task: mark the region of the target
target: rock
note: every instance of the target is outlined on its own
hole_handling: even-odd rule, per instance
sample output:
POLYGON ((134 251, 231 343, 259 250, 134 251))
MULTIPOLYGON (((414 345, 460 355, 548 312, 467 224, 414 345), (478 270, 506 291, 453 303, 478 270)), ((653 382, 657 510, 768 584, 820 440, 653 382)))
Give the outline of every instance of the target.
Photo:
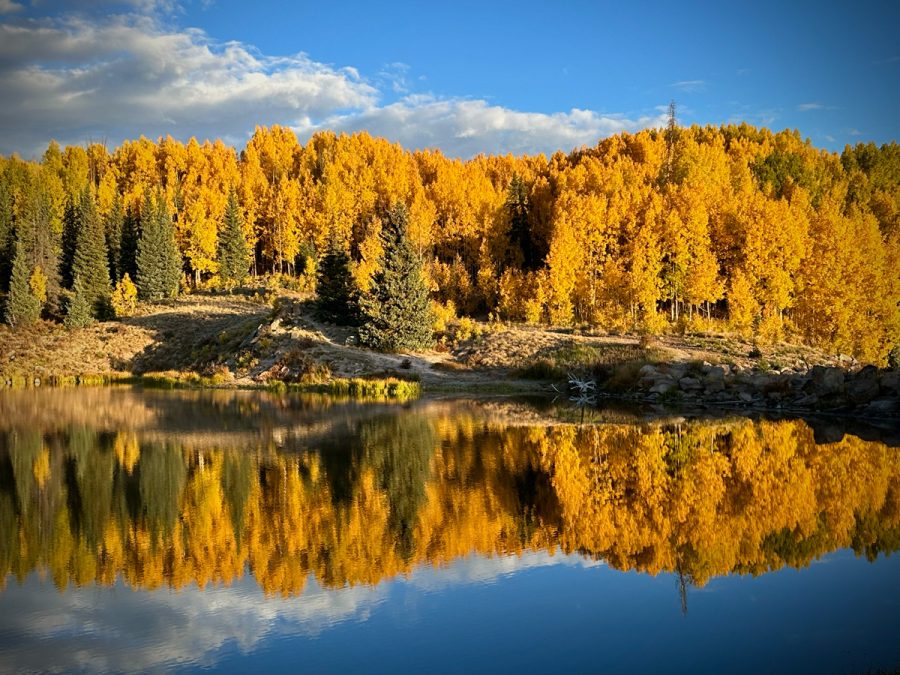
POLYGON ((880 389, 877 374, 877 369, 873 367, 866 367, 854 375, 850 380, 846 388, 848 398, 854 403, 858 405, 870 402, 877 397, 880 389))
POLYGON ((864 409, 867 414, 882 415, 896 413, 900 407, 900 403, 897 399, 885 398, 880 398, 870 402, 864 409))
POLYGON ((638 372, 639 376, 642 378, 655 378, 659 373, 658 369, 654 366, 650 364, 645 364, 647 365, 642 366, 638 372))
POLYGON ((880 387, 887 393, 896 395, 900 394, 900 371, 896 370, 882 372, 880 376, 880 387))
POLYGON ((679 386, 681 390, 688 391, 694 391, 699 390, 704 388, 699 379, 691 377, 684 377, 679 380, 679 386))
POLYGON ((667 379, 659 381, 655 384, 649 390, 651 394, 664 394, 670 391, 676 387, 675 382, 667 379))
POLYGON ((672 379, 676 381, 682 379, 686 374, 686 369, 683 365, 677 364, 679 365, 671 365, 668 370, 668 374, 672 379))
POLYGON ((753 395, 745 391, 743 391, 738 394, 738 398, 743 402, 750 403, 753 399, 753 395))
POLYGON ((842 369, 835 367, 815 366, 810 372, 811 380, 811 384, 814 393, 820 396, 824 396, 843 393, 844 387, 844 372, 842 369))
POLYGON ((800 407, 813 407, 817 404, 819 399, 815 394, 810 394, 794 401, 793 405, 800 407))

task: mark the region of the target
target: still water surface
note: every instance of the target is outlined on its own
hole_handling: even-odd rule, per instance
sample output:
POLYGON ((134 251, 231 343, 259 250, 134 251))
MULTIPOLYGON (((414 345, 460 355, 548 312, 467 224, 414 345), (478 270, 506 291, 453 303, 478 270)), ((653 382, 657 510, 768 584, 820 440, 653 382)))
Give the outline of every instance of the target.
POLYGON ((248 392, 158 392, 115 388, 0 393, 0 621, 0 671, 280 670, 394 672, 576 671, 639 672, 862 672, 900 668, 900 556, 890 554, 900 547, 900 450, 883 442, 849 435, 821 444, 805 421, 701 420, 615 421, 573 425, 519 404, 426 401, 408 405, 362 404, 248 392))

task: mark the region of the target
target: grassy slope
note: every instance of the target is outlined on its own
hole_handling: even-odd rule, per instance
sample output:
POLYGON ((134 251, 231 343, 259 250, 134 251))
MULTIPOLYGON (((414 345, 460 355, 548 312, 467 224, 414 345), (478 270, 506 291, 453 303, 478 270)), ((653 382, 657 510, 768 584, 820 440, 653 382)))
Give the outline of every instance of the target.
POLYGON ((251 385, 277 380, 291 382, 326 382, 335 378, 413 377, 429 390, 523 390, 539 388, 539 381, 564 379, 567 372, 601 368, 618 368, 626 378, 644 362, 699 361, 778 370, 785 368, 803 369, 819 363, 838 363, 838 359, 805 347, 785 345, 764 348, 754 357, 752 344, 722 336, 666 336, 646 346, 635 336, 617 336, 530 327, 467 323, 465 330, 452 330, 443 336, 438 350, 415 354, 382 354, 355 347, 350 330, 318 322, 297 296, 282 296, 274 308, 236 296, 195 295, 144 307, 142 315, 121 321, 101 323, 71 332, 56 324, 44 323, 18 331, 0 326, 0 376, 5 380, 11 377, 28 380, 53 376, 107 374, 126 375, 168 371, 214 378, 215 382, 251 385))

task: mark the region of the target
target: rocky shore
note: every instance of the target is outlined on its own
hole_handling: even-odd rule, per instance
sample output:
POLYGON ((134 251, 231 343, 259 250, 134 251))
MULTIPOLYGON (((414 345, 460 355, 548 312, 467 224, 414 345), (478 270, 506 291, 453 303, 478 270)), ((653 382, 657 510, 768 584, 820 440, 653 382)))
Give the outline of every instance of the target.
POLYGON ((696 363, 647 364, 639 369, 635 383, 625 391, 611 391, 602 380, 596 383, 601 394, 651 403, 693 404, 790 412, 831 412, 875 418, 900 418, 900 369, 879 369, 871 365, 853 370, 839 367, 818 365, 803 371, 789 369, 764 371, 703 362, 696 363))

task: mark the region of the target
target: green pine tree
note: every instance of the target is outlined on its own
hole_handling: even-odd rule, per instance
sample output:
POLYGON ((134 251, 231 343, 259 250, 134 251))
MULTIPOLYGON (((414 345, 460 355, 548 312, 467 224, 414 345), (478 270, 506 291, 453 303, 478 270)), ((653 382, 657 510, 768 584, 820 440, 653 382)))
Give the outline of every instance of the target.
POLYGON ((123 233, 125 217, 120 196, 116 193, 111 209, 104 221, 104 229, 110 277, 114 283, 123 277, 126 271, 121 268, 121 257, 123 233))
POLYGON ((349 255, 337 241, 333 239, 327 252, 318 264, 316 289, 318 310, 325 319, 341 325, 354 325, 358 323, 359 302, 357 290, 351 272, 349 255))
POLYGON ((122 225, 118 254, 116 274, 120 278, 127 274, 134 279, 137 275, 137 265, 136 261, 137 247, 140 237, 141 228, 139 214, 130 208, 126 211, 122 225))
POLYGON ((12 264, 15 252, 15 227, 12 210, 12 195, 5 176, 0 173, 0 291, 8 291, 12 268, 12 264))
POLYGON ((242 225, 242 220, 235 193, 232 189, 229 194, 224 215, 224 221, 218 244, 219 275, 224 282, 228 283, 239 282, 246 276, 250 266, 250 255, 242 225))
POLYGON ((72 288, 74 280, 73 268, 79 232, 81 228, 81 221, 80 202, 68 197, 63 216, 63 225, 59 271, 63 287, 72 288))
POLYGON ((385 225, 382 231, 382 242, 385 253, 382 268, 374 275, 372 290, 360 300, 363 322, 360 333, 362 343, 379 350, 390 351, 428 348, 433 342, 432 320, 428 290, 425 284, 421 259, 412 246, 407 235, 408 212, 404 204, 397 204, 386 214, 385 225))
POLYGON ((145 299, 159 299, 177 295, 181 275, 182 263, 176 244, 173 225, 164 199, 160 193, 154 198, 145 196, 145 207, 142 216, 142 229, 137 251, 137 286, 141 297, 145 299))
POLYGON ((93 197, 87 188, 82 192, 79 202, 79 226, 72 268, 73 279, 80 279, 83 291, 94 316, 104 318, 109 311, 109 301, 111 290, 104 227, 97 213, 93 197))
POLYGON ((81 328, 90 325, 94 320, 92 303, 91 298, 91 292, 81 276, 76 276, 73 286, 74 293, 69 302, 65 319, 64 324, 68 329, 81 328))
POLYGON ((24 243, 20 238, 16 244, 9 292, 6 309, 6 322, 14 328, 32 323, 40 319, 41 305, 38 299, 34 294, 29 283, 32 272, 27 261, 27 251, 24 243))

